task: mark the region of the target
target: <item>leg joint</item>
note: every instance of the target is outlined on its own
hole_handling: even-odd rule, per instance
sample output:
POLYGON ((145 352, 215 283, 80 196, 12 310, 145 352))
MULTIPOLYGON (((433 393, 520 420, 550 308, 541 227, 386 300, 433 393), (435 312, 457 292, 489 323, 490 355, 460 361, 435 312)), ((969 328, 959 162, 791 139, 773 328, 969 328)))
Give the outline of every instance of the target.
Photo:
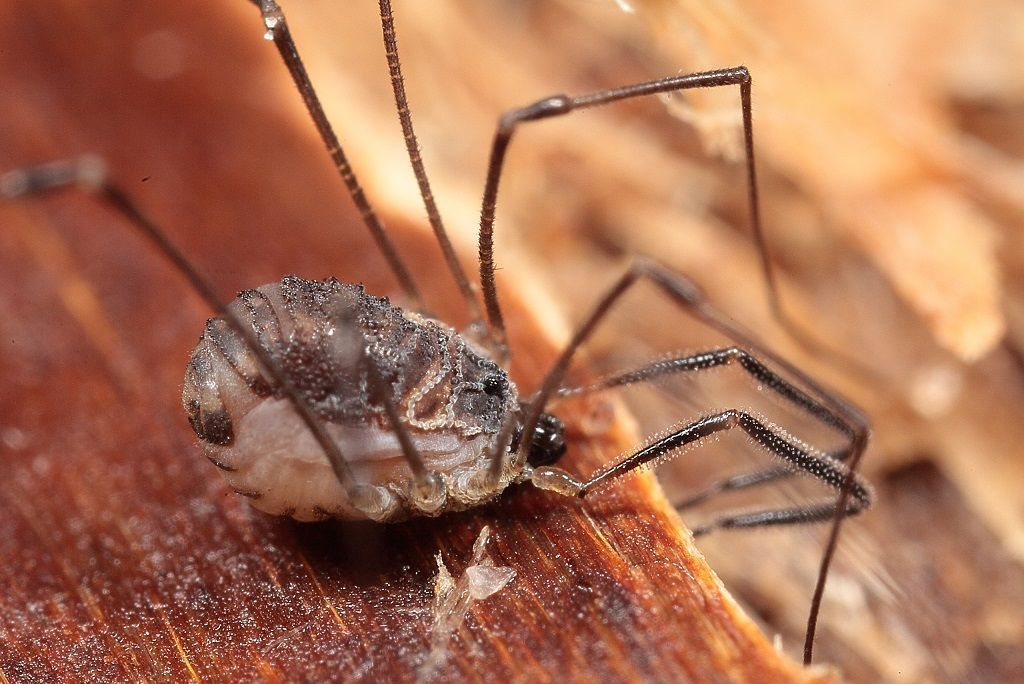
POLYGON ((567 113, 573 109, 573 102, 571 98, 565 95, 555 95, 538 101, 528 106, 507 112, 500 117, 498 126, 500 133, 508 135, 519 122, 538 120, 567 113))

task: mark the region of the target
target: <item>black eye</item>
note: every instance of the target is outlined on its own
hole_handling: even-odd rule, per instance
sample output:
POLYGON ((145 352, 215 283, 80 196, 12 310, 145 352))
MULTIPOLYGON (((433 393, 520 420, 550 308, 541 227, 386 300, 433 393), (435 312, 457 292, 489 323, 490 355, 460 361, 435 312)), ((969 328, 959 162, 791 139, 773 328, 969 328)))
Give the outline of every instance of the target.
POLYGON ((500 396, 504 391, 506 387, 506 380, 499 374, 493 374, 486 377, 483 381, 483 391, 490 396, 500 396))
POLYGON ((558 418, 550 414, 542 414, 534 431, 534 437, 527 453, 527 460, 531 466, 536 467, 553 464, 566 452, 566 443, 564 437, 564 426, 558 418))

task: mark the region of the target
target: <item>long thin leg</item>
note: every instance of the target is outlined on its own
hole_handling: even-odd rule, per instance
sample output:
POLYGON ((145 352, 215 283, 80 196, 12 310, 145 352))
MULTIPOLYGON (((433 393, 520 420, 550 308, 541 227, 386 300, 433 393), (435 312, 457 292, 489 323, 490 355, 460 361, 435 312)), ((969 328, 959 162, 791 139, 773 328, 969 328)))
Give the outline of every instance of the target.
POLYGON ((452 275, 473 318, 472 327, 482 327, 483 314, 470 282, 456 255, 452 244, 445 229, 431 189, 414 130, 401 71, 393 14, 389 0, 379 0, 380 12, 386 54, 396 106, 406 145, 408 155, 415 175, 430 224, 452 275))
MULTIPOLYGON (((703 489, 693 492, 681 501, 674 501, 673 506, 678 510, 683 510, 699 504, 719 494, 762 486, 792 477, 799 472, 791 467, 772 467, 754 470, 713 481, 703 489)), ((839 450, 826 453, 830 459, 842 462, 852 455, 844 448, 839 450)))
MULTIPOLYGON (((691 530, 695 537, 704 535, 718 529, 735 528, 733 529, 767 526, 824 522, 835 516, 835 500, 828 500, 820 503, 785 509, 774 509, 724 515, 691 530)), ((872 504, 872 496, 869 490, 862 504, 856 497, 848 503, 843 515, 847 517, 857 514, 872 504)), ((867 484, 860 480, 860 486, 867 484)), ((859 485, 855 483, 855 491, 859 485)))
MULTIPOLYGON (((804 652, 804 661, 810 663, 817 620, 828 572, 838 541, 838 537, 852 493, 857 483, 856 472, 870 436, 867 420, 853 405, 836 393, 825 389, 802 371, 754 341, 752 337, 730 321, 711 305, 693 282, 655 262, 645 259, 636 259, 630 267, 598 302, 577 330, 545 378, 526 411, 522 434, 532 434, 543 410, 559 386, 577 349, 591 336, 598 323, 605 318, 615 302, 641 278, 648 279, 681 308, 713 329, 735 341, 750 352, 779 368, 810 392, 822 404, 842 419, 852 435, 849 448, 850 457, 847 472, 840 485, 838 501, 833 509, 833 523, 822 559, 809 613, 804 652)), ((490 476, 495 479, 502 471, 504 457, 494 459, 490 476)))
POLYGON ((765 485, 791 476, 794 472, 791 468, 775 467, 751 471, 714 481, 703 489, 690 493, 683 501, 673 501, 673 506, 678 510, 683 510, 697 505, 713 497, 726 492, 740 490, 765 485))
MULTIPOLYGON (((853 436, 848 427, 838 415, 780 376, 739 347, 729 347, 681 357, 659 360, 631 370, 614 374, 589 385, 558 389, 557 398, 571 397, 650 381, 667 375, 708 370, 736 363, 757 382, 825 425, 841 432, 849 438, 853 436)), ((771 468, 757 470, 718 480, 674 506, 679 509, 693 506, 719 493, 758 486, 793 476, 797 472, 790 468, 771 468)), ((828 455, 837 460, 843 460, 851 455, 845 448, 828 455)))
POLYGON ((298 90, 323 142, 364 222, 414 309, 423 311, 424 306, 423 299, 413 279, 363 190, 324 111, 295 45, 283 13, 275 0, 249 0, 261 10, 264 23, 267 29, 265 37, 273 41, 298 90))
MULTIPOLYGON (((764 449, 836 490, 841 489, 849 470, 839 461, 809 448, 780 429, 764 422, 744 411, 731 409, 698 420, 656 441, 610 467, 594 475, 585 482, 580 482, 564 471, 552 467, 539 468, 535 471, 537 478, 559 478, 560 488, 581 497, 619 477, 649 463, 654 462, 690 444, 697 443, 715 434, 739 427, 764 449)), ((835 501, 781 509, 769 509, 722 516, 693 534, 704 533, 719 528, 812 523, 829 519, 835 514, 835 501)), ((853 498, 842 511, 844 516, 852 515, 868 507, 871 502, 870 486, 855 474, 851 491, 853 498)))
MULTIPOLYGON (((108 179, 104 165, 98 158, 87 157, 76 160, 58 162, 9 172, 0 177, 0 201, 75 186, 96 192, 99 198, 125 217, 131 225, 154 244, 158 250, 215 312, 224 319, 252 350, 267 373, 282 391, 326 454, 331 467, 353 505, 369 513, 386 510, 389 506, 384 494, 378 488, 357 483, 345 458, 337 444, 327 433, 321 420, 273 356, 260 342, 254 330, 237 316, 216 293, 211 284, 170 240, 162 229, 141 212, 126 194, 108 179)), ((407 426, 401 421, 388 392, 381 392, 388 417, 398 436, 401 447, 413 473, 414 485, 412 493, 422 505, 428 506, 445 491, 437 476, 427 471, 409 435, 407 426)), ((367 355, 367 360, 373 381, 380 382, 379 371, 367 355)))
POLYGON ((660 360, 632 370, 613 375, 587 386, 559 389, 558 397, 567 397, 649 381, 662 376, 679 373, 696 372, 737 364, 756 381, 820 422, 851 437, 852 431, 849 425, 835 412, 774 372, 744 350, 736 346, 675 358, 660 360))
POLYGON ((501 116, 493 141, 482 203, 479 236, 480 276, 488 322, 493 337, 504 349, 506 342, 505 327, 494 280, 493 231, 498 190, 508 147, 519 124, 564 115, 580 109, 600 106, 623 100, 676 91, 739 85, 741 101, 749 214, 753 239, 758 250, 769 301, 773 313, 793 339, 812 352, 831 359, 842 367, 850 368, 863 378, 875 379, 876 374, 862 363, 816 340, 790 316, 782 303, 761 217, 753 139, 751 77, 745 66, 671 77, 577 96, 557 95, 545 98, 523 108, 510 111, 501 116))
MULTIPOLYGON (((861 452, 866 444, 869 432, 866 420, 860 412, 836 393, 825 389, 805 373, 758 343, 753 338, 713 307, 692 281, 651 260, 638 258, 633 261, 629 268, 599 301, 578 329, 549 372, 530 402, 524 421, 523 434, 531 434, 544 408, 555 394, 577 349, 591 336, 595 328, 607 315, 614 304, 641 278, 649 280, 685 311, 720 333, 734 340, 750 354, 765 359, 782 370, 810 392, 820 407, 819 411, 827 424, 838 423, 837 427, 851 436, 851 453, 861 452)), ((772 375, 791 389, 780 388, 782 392, 791 394, 791 401, 797 401, 808 395, 791 382, 782 381, 781 376, 772 375)))

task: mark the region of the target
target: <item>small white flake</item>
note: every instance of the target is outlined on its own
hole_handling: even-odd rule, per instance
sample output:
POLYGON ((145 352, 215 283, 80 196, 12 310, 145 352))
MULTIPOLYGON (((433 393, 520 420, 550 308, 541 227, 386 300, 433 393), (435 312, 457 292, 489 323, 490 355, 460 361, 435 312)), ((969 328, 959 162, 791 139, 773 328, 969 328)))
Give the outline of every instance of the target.
POLYGON ((431 631, 431 644, 428 656, 419 669, 418 681, 428 681, 448 657, 450 640, 462 625, 474 601, 484 600, 504 588, 516 575, 514 568, 495 565, 492 559, 486 555, 485 549, 489 534, 489 527, 485 526, 474 543, 471 561, 461 576, 455 581, 444 563, 441 554, 437 554, 438 573, 434 585, 434 619, 431 631))

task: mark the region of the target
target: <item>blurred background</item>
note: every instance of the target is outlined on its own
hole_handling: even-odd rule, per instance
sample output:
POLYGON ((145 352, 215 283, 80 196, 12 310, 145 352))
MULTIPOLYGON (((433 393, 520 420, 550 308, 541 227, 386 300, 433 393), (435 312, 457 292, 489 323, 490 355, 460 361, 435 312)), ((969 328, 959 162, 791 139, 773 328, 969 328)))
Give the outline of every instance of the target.
MULTIPOLYGON (((786 308, 812 338, 870 369, 870 377, 797 346, 771 315, 748 228, 736 88, 627 103, 521 127, 509 156, 496 222, 501 286, 537 290, 536 306, 576 322, 635 254, 654 256, 696 279, 720 308, 777 351, 854 400, 871 416, 875 436, 863 470, 878 486, 877 508, 848 526, 826 599, 818 654, 861 681, 1009 681, 1024 672, 1024 519, 1024 354, 1024 234, 1024 8, 1017 2, 709 3, 685 0, 560 0, 556 2, 395 3, 406 79, 423 149, 440 201, 467 255, 471 254, 487 153, 498 113, 555 93, 575 94, 680 73, 745 64, 753 75, 755 134, 765 225, 786 308)), ((291 10, 292 21, 331 110, 378 197, 420 221, 422 213, 394 121, 379 114, 391 105, 373 25, 374 7, 333 9, 326 5, 291 10)), ((824 531, 807 529, 717 533, 698 542, 731 589, 789 652, 797 651, 824 531)), ((751 408, 817 445, 836 446, 832 438, 762 396, 739 370, 723 370, 627 393, 642 435, 726 406, 751 408)), ((727 344, 668 306, 651 287, 639 287, 588 351, 590 361, 604 371, 727 344)), ((732 434, 677 458, 657 471, 669 497, 679 501, 715 477, 768 461, 732 434)), ((815 493, 802 482, 748 497, 723 498, 682 514, 690 526, 708 520, 713 510, 815 493)))
MULTIPOLYGON (((1024 333, 1024 6, 1014 0, 779 3, 676 0, 394 0, 398 35, 408 93, 433 188, 465 264, 473 272, 480 197, 493 130, 500 113, 555 93, 577 94, 687 72, 745 64, 753 75, 754 130, 765 227, 787 312, 819 343, 853 360, 842 364, 795 344, 770 312, 748 225, 737 88, 645 99, 522 126, 509 154, 496 218, 499 287, 526 301, 552 338, 563 338, 635 255, 653 256, 695 279, 719 308, 771 348, 863 407, 872 420, 875 435, 862 469, 878 488, 877 508, 847 525, 823 609, 817 659, 837 664, 853 681, 1014 681, 1024 669, 1024 333)), ((145 205, 171 225, 201 217, 180 239, 225 288, 247 287, 294 271, 317 278, 326 260, 362 264, 362 272, 331 274, 391 293, 395 286, 366 242, 323 229, 348 205, 335 184, 289 185, 310 164, 328 165, 294 92, 275 64, 251 7, 240 1, 206 10, 221 20, 208 26, 174 3, 166 26, 132 10, 117 18, 64 2, 65 24, 88 36, 7 60, 25 71, 7 92, 0 128, 2 167, 99 149, 145 205), (229 49, 218 32, 233 21, 253 38, 243 50, 229 49), (237 74, 228 89, 204 90, 212 63, 237 74), (198 142, 185 120, 208 121, 211 135, 198 142), (282 207, 306 221, 260 223, 282 207), (279 128, 248 129, 252 117, 276 121, 279 128)), ((285 5, 296 39, 330 116, 367 190, 390 223, 426 225, 393 107, 374 2, 304 1, 285 5)), ((201 316, 202 306, 186 301, 135 241, 73 235, 74 254, 55 252, 44 231, 26 245, 0 231, 0 265, 29 285, 75 262, 95 282, 112 317, 153 336, 145 345, 131 345, 103 372, 116 379, 152 367, 154 387, 177 386, 184 338, 183 319, 201 316), (143 319, 103 266, 117 259, 123 279, 161 299, 143 319), (18 250, 47 255, 42 269, 23 264, 18 250)), ((731 591, 787 653, 798 654, 824 530, 723 532, 699 539, 699 546, 731 591)), ((705 413, 732 407, 754 410, 811 443, 833 449, 837 438, 767 397, 736 368, 624 391, 640 439, 705 413)), ((727 344, 642 286, 634 290, 586 351, 576 377, 592 368, 601 373, 727 344)), ((771 462, 735 434, 675 458, 656 470, 670 500, 679 501, 716 478, 771 462)), ((803 479, 682 511, 691 528, 712 519, 716 510, 804 499, 821 491, 803 479)), ((45 10, 21 13, 14 3, 3 43, 54 40, 45 10)), ((58 222, 83 214, 103 221, 103 211, 69 198, 54 204, 58 222)), ((453 322, 464 323, 447 285, 432 287, 453 322)), ((98 349, 121 343, 96 326, 87 330, 98 349)), ((602 416, 570 426, 576 435, 602 431, 602 416)), ((436 281, 431 257, 411 266, 423 279, 436 281)), ((519 377, 536 377, 522 352, 512 364, 519 377)), ((84 321, 96 303, 66 297, 84 321)), ((11 372, 32 380, 53 369, 25 366, 11 372)), ((138 476, 124 457, 114 463, 127 483, 138 476)), ((28 313, 7 325, 32 332, 37 324, 28 313)), ((6 430, 2 444, 15 452, 24 435, 6 430)), ((426 238, 402 237, 405 247, 432 250, 426 238)), ((65 410, 98 410, 75 395, 65 410)))

